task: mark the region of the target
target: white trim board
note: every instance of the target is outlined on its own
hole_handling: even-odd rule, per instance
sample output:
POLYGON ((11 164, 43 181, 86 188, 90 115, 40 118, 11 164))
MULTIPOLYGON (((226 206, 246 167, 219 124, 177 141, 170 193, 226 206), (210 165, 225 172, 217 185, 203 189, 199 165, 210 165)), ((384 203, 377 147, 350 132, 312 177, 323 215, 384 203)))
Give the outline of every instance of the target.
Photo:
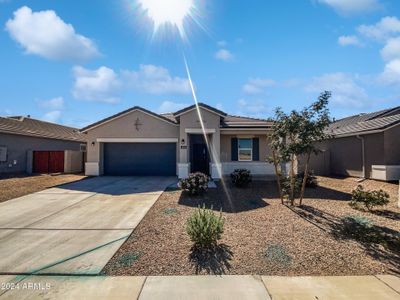
MULTIPOLYGON (((223 115, 218 113, 214 111, 204 107, 200 105, 199 104, 199 108, 202 109, 203 109, 215 115, 217 115, 221 117, 225 117, 227 115, 223 115)), ((194 110, 197 110, 197 106, 196 106, 191 109, 178 114, 174 114, 175 117, 177 117, 188 113, 194 110)))
POLYGON ((97 138, 96 140, 97 142, 110 143, 176 143, 178 142, 178 138, 97 138))
POLYGON ((205 128, 203 132, 203 129, 199 128, 185 128, 185 133, 201 134, 205 132, 206 134, 211 133, 216 133, 216 129, 210 128, 212 129, 205 128))

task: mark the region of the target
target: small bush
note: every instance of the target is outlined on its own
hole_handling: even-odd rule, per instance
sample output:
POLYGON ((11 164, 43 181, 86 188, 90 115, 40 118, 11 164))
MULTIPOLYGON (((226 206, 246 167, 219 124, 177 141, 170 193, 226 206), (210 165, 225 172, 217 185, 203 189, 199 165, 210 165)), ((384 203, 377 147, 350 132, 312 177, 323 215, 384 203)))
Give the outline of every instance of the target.
POLYGON ((129 267, 141 257, 140 253, 136 252, 128 252, 120 257, 116 263, 118 267, 129 267))
MULTIPOLYGON (((281 179, 282 192, 285 197, 288 198, 290 194, 290 178, 288 177, 286 177, 281 179)), ((298 178, 300 177, 295 177, 294 196, 297 197, 300 195, 302 183, 302 179, 298 178)))
MULTIPOLYGON (((315 176, 313 171, 309 171, 308 174, 306 181, 306 187, 309 188, 316 188, 318 186, 318 182, 316 176, 315 176)), ((304 172, 302 172, 298 174, 297 177, 302 181, 304 177, 304 172)))
POLYGON ((342 230, 345 235, 350 236, 358 240, 367 240, 369 237, 373 226, 373 222, 367 218, 366 217, 349 215, 351 216, 346 216, 342 218, 342 223, 343 225, 342 230))
POLYGON ((174 208, 165 208, 164 210, 164 214, 169 215, 177 214, 178 213, 178 209, 174 208))
POLYGON ((188 178, 180 180, 179 185, 181 189, 188 192, 192 195, 196 195, 201 194, 207 191, 208 187, 209 177, 206 175, 200 172, 195 172, 197 173, 191 173, 188 178))
POLYGON ((286 266, 286 267, 290 265, 292 261, 292 256, 288 255, 285 249, 282 245, 276 244, 272 244, 267 247, 265 253, 265 257, 270 261, 277 264, 281 265, 286 266))
POLYGON ((248 185, 252 180, 252 178, 250 170, 244 169, 235 169, 234 172, 232 172, 230 176, 231 176, 232 183, 237 187, 243 187, 248 185))
POLYGON ((352 198, 350 204, 353 207, 358 208, 360 204, 365 206, 369 211, 373 210, 376 206, 384 206, 388 204, 389 202, 389 197, 388 193, 382 190, 365 191, 361 185, 358 185, 356 189, 352 191, 352 198))
POLYGON ((221 211, 218 217, 211 209, 206 209, 204 204, 203 207, 199 207, 187 220, 186 229, 189 236, 191 240, 194 244, 194 248, 201 249, 208 249, 213 247, 217 245, 217 241, 220 239, 223 232, 224 221, 222 217, 221 211))

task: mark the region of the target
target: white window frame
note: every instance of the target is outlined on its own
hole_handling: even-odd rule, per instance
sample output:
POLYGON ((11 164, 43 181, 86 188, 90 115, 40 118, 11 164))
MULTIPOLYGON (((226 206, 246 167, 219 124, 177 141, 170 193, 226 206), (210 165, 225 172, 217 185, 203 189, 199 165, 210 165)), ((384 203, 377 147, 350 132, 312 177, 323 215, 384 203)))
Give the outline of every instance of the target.
POLYGON ((253 161, 253 139, 251 138, 238 138, 238 161, 250 162, 253 161), (250 150, 251 155, 249 156, 252 157, 248 160, 249 159, 240 159, 240 150, 250 150), (240 148, 240 140, 250 140, 251 142, 251 148, 240 148))

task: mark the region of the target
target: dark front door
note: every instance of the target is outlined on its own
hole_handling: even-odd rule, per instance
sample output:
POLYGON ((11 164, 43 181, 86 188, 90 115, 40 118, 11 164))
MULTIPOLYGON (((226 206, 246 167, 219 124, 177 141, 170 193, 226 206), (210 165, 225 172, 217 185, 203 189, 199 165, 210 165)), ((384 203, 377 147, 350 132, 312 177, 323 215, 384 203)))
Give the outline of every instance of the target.
POLYGON ((206 144, 193 144, 192 147, 193 147, 192 158, 192 172, 201 172, 207 174, 209 174, 209 155, 208 150, 206 144))

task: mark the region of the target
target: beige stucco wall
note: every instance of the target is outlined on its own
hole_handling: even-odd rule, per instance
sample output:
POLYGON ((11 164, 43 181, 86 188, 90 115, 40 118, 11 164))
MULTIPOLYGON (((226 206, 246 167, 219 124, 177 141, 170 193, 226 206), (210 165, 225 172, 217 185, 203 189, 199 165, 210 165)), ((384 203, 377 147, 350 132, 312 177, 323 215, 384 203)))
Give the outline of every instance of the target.
MULTIPOLYGON (((187 146, 187 149, 180 149, 179 162, 184 163, 189 163, 189 144, 188 133, 185 132, 185 129, 201 129, 201 125, 197 111, 198 110, 192 110, 180 116, 179 142, 183 139, 185 140, 184 146, 187 146)), ((205 129, 213 129, 216 131, 211 136, 211 143, 216 155, 220 154, 220 116, 205 109, 200 108, 202 118, 205 129)))
POLYGON ((271 150, 269 146, 269 141, 266 134, 262 134, 256 133, 249 131, 244 133, 237 131, 239 132, 226 134, 221 135, 221 162, 231 162, 231 139, 235 137, 239 138, 244 137, 259 138, 259 142, 260 150, 259 155, 260 161, 266 161, 267 157, 271 156, 271 150))
MULTIPOLYGON (((314 170, 317 175, 335 175, 361 177, 363 176, 362 168, 363 164, 362 157, 362 141, 355 136, 330 139, 318 145, 319 149, 326 151, 317 156, 313 156, 310 163, 310 169, 314 170), (327 168, 329 172, 326 171, 327 168)), ((382 133, 363 135, 365 148, 365 177, 370 178, 372 170, 372 165, 380 165, 385 164, 385 147, 384 134, 382 133)), ((393 149, 392 144, 389 148, 393 149)), ((301 164, 304 162, 300 159, 301 164)))
POLYGON ((87 132, 87 162, 99 162, 100 172, 101 174, 103 169, 102 162, 102 143, 96 142, 97 138, 179 138, 179 126, 160 119, 140 111, 134 111, 125 115, 107 122, 87 132), (139 126, 139 130, 136 130, 135 123, 138 118, 141 125, 139 126), (92 144, 94 142, 94 147, 92 144))
POLYGON ((400 125, 398 125, 385 131, 384 136, 384 154, 385 164, 388 165, 399 165, 400 163, 400 125))
POLYGON ((79 151, 66 150, 64 153, 64 172, 67 173, 78 173, 84 171, 82 170, 83 164, 83 153, 79 151))

